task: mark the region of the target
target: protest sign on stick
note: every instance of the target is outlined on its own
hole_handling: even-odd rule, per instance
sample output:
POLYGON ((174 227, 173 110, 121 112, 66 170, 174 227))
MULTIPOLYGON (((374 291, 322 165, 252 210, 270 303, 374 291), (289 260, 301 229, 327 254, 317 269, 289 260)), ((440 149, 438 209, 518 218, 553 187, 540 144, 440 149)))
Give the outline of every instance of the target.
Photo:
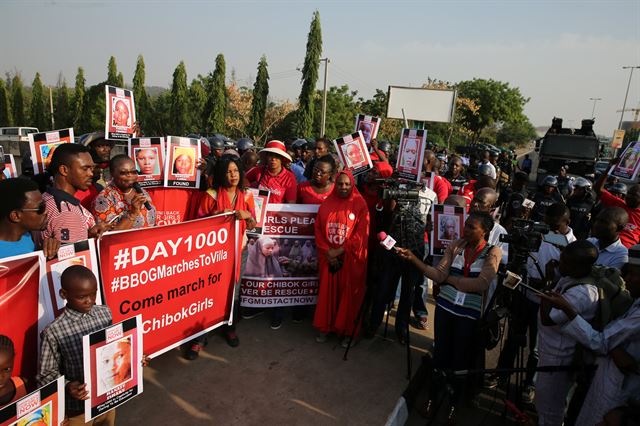
POLYGON ((60 377, 15 402, 11 403, 0 410, 0 426, 52 426, 62 424, 65 418, 65 380, 64 375, 60 377))
POLYGON ((143 378, 142 365, 143 349, 143 337, 140 314, 126 320, 90 334, 83 336, 83 348, 84 380, 89 390, 89 399, 85 400, 85 423, 97 417, 137 396, 143 392, 143 378))
POLYGON ((128 155, 134 161, 138 175, 138 182, 141 187, 162 187, 164 182, 164 165, 165 153, 164 138, 160 137, 153 137, 149 138, 130 138, 128 144, 128 155))
POLYGON ((262 234, 262 229, 264 225, 265 219, 265 215, 267 207, 269 202, 270 192, 269 190, 260 189, 252 188, 247 189, 252 192, 254 199, 255 210, 256 218, 256 225, 254 229, 247 231, 256 234, 262 234))
POLYGON ((285 204, 272 204, 268 206, 262 235, 249 233, 248 256, 242 278, 240 300, 241 306, 252 307, 270 307, 304 305, 316 304, 319 283, 318 274, 318 258, 314 228, 318 205, 285 204))
POLYGON ((367 171, 372 168, 372 162, 362 134, 359 130, 358 132, 344 136, 333 141, 337 153, 340 160, 346 169, 350 171, 354 176, 367 171))
POLYGON ((232 212, 220 215, 167 226, 108 233, 100 239, 98 248, 100 260, 104 302, 111 308, 114 322, 119 322, 138 314, 142 314, 142 327, 145 334, 144 352, 151 357, 158 355, 214 328, 232 322, 232 309, 236 264, 239 258, 237 251, 237 222, 232 212))
POLYGON ((50 163, 56 148, 62 144, 74 142, 74 133, 72 127, 67 129, 57 130, 48 132, 36 133, 32 133, 28 134, 31 159, 33 166, 34 174, 41 174, 46 171, 50 163))
POLYGON ((105 85, 105 95, 106 99, 105 104, 105 138, 111 140, 117 140, 124 141, 135 136, 134 128, 136 121, 134 99, 133 92, 129 90, 107 85, 105 85))

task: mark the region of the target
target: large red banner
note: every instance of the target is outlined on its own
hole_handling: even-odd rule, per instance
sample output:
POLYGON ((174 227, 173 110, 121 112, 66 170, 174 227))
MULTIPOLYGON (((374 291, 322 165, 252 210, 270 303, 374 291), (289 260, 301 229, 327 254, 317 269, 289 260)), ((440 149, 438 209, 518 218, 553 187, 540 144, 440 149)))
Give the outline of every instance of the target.
POLYGON ((16 353, 13 375, 25 377, 35 377, 37 370, 37 364, 39 351, 38 338, 40 330, 54 319, 44 308, 45 303, 41 303, 40 280, 41 273, 44 269, 44 257, 41 251, 29 254, 6 258, 0 260, 0 319, 0 334, 8 336, 13 342, 16 353))
POLYGON ((168 226, 105 234, 99 244, 102 283, 105 302, 111 309, 114 324, 141 313, 144 336, 144 352, 152 357, 160 354, 214 328, 232 321, 232 307, 235 278, 235 263, 238 259, 237 246, 237 223, 232 213, 168 226))

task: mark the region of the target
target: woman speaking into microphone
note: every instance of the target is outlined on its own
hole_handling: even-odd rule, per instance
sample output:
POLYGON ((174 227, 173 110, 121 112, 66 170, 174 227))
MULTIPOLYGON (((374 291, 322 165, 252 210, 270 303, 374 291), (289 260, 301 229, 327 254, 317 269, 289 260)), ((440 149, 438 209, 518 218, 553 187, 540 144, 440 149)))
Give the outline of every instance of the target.
MULTIPOLYGON (((436 300, 436 306, 434 324, 434 345, 433 360, 435 369, 446 372, 473 368, 476 355, 481 348, 478 341, 477 325, 487 303, 486 292, 497 273, 502 253, 499 247, 489 245, 487 241, 494 224, 493 218, 487 213, 471 213, 465 223, 463 237, 452 242, 446 250, 442 259, 436 267, 426 265, 409 250, 402 248, 396 249, 400 256, 410 261, 428 277, 434 281, 433 293, 436 300)), ((455 407, 466 379, 462 376, 450 381, 453 386, 450 417, 454 417, 455 407)), ((426 414, 432 414, 434 392, 430 392, 430 399, 426 414)))

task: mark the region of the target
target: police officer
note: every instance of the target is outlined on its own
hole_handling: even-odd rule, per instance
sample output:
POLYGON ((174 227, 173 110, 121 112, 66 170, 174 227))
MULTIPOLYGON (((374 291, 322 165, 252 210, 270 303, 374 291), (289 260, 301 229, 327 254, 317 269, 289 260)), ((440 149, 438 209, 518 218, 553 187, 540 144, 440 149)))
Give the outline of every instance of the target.
POLYGON ((253 141, 249 138, 244 138, 244 137, 237 140, 236 146, 238 153, 239 153, 241 157, 245 152, 250 151, 255 151, 255 147, 253 141))
POLYGON ((558 178, 557 176, 558 184, 557 191, 564 199, 568 198, 573 190, 573 179, 567 175, 567 166, 562 166, 559 171, 558 178))
POLYGON ((544 220, 546 209, 553 204, 558 203, 564 203, 563 197, 557 192, 558 182, 557 177, 549 175, 545 177, 542 183, 541 188, 535 195, 533 200, 535 203, 530 218, 536 222, 541 222, 544 220))
POLYGON ((573 183, 573 192, 566 202, 570 210, 571 220, 571 226, 577 239, 586 239, 589 235, 591 214, 596 201, 595 195, 591 189, 592 185, 590 181, 583 177, 577 177, 573 183))

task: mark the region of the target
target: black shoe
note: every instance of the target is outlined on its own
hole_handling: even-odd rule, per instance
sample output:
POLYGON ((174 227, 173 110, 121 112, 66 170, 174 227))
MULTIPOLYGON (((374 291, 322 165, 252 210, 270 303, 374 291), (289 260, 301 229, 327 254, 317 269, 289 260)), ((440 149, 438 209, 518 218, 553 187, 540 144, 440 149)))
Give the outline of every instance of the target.
POLYGON ((225 339, 227 343, 230 347, 237 347, 239 344, 239 339, 235 331, 225 331, 224 334, 225 339))
POLYGON ((273 318, 271 321, 271 323, 270 328, 273 330, 277 330, 281 328, 282 324, 282 319, 280 318, 273 318))
POLYGON ((185 358, 192 361, 193 360, 197 359, 199 357, 199 353, 203 348, 202 344, 197 343, 193 343, 187 350, 185 354, 185 358))

